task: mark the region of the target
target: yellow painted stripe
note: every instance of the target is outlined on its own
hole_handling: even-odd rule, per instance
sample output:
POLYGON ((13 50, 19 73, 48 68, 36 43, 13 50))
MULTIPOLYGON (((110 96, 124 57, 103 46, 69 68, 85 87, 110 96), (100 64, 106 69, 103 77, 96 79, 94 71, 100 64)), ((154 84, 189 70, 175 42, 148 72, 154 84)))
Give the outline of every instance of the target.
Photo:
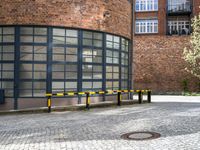
POLYGON ((129 92, 127 91, 129 90, 124 90, 125 93, 129 92))
POLYGON ((123 92, 121 90, 117 90, 117 92, 123 92))
POLYGON ((77 94, 81 95, 85 95, 85 92, 80 92, 77 94))
POLYGON ((72 96, 76 95, 74 94, 76 93, 67 93, 67 95, 72 96))
POLYGON ((130 90, 130 92, 134 92, 134 90, 130 90))
POLYGON ((52 96, 52 94, 48 94, 50 93, 46 94, 46 96, 52 96))
POLYGON ((91 96, 93 94, 96 94, 96 92, 90 92, 91 96))
POLYGON ((51 99, 48 99, 48 107, 52 106, 51 105, 51 99))
POLYGON ((136 92, 140 92, 140 90, 136 90, 136 92))
POLYGON ((100 94, 104 94, 106 92, 102 91, 97 92, 100 94))
POLYGON ((145 90, 142 90, 142 92, 145 92, 145 90))
POLYGON ((110 92, 106 92, 109 94, 113 94, 113 91, 108 91, 110 92))
POLYGON ((122 95, 120 95, 120 101, 122 101, 122 95))
POLYGON ((64 96, 64 93, 57 93, 57 96, 64 96))

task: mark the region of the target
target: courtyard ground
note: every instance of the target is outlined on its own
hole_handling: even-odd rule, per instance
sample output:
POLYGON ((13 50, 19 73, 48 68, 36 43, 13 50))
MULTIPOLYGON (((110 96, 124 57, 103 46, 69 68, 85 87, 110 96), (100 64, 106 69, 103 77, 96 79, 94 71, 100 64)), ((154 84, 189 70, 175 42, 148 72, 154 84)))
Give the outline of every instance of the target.
POLYGON ((89 111, 63 112, 54 112, 50 114, 43 113, 41 114, 33 114, 11 115, 0 116, 0 150, 200 150, 200 97, 165 96, 152 96, 152 104, 144 104, 140 105, 138 104, 126 106, 96 109, 92 109, 89 111), (132 131, 150 131, 160 133, 161 137, 153 140, 139 141, 130 141, 119 138, 121 135, 132 131))

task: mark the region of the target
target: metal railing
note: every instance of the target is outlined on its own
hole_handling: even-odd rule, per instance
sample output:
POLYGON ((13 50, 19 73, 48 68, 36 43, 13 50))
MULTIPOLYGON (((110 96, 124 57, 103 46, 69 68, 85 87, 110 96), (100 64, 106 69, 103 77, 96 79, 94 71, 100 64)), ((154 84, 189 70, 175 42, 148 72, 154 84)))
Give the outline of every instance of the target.
POLYGON ((183 28, 178 30, 176 29, 169 29, 168 27, 167 31, 167 35, 190 35, 191 34, 191 30, 187 28, 183 28))
POLYGON ((191 13, 192 11, 192 6, 189 4, 181 4, 177 5, 169 5, 168 8, 168 13, 191 13))
POLYGON ((122 94, 130 94, 137 93, 138 95, 138 100, 139 104, 142 104, 143 100, 143 94, 147 94, 147 99, 148 103, 151 103, 151 90, 108 90, 106 91, 95 91, 77 92, 72 92, 54 93, 46 93, 47 101, 48 113, 52 112, 51 111, 52 105, 52 98, 58 97, 62 97, 69 96, 67 97, 74 96, 85 96, 86 98, 86 104, 85 108, 89 110, 90 109, 91 99, 90 99, 92 95, 117 95, 117 105, 120 106, 121 106, 122 98, 122 94))

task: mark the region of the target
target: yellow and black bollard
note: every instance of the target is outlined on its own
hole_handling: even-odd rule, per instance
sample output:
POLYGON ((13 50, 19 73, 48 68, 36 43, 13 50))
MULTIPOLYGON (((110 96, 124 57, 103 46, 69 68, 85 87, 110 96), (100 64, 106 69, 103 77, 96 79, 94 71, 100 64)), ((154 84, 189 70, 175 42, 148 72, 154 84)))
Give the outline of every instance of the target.
POLYGON ((142 104, 142 91, 140 89, 138 93, 138 98, 139 104, 142 104))
POLYGON ((148 90, 147 95, 148 104, 149 103, 151 103, 151 90, 148 90))
POLYGON ((90 107, 90 93, 88 93, 90 92, 86 93, 86 109, 88 109, 89 111, 90 107))
POLYGON ((48 96, 47 103, 48 109, 48 113, 51 113, 51 98, 52 97, 48 96))
POLYGON ((121 106, 122 96, 122 95, 121 91, 118 91, 118 104, 117 102, 118 106, 121 106))

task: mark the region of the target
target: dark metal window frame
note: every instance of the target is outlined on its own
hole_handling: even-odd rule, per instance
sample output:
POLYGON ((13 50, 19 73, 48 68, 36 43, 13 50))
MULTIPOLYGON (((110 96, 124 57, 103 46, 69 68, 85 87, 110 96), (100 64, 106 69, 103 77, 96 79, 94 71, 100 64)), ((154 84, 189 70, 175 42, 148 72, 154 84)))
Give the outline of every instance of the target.
MULTIPOLYGON (((5 45, 10 45, 10 44, 15 46, 15 60, 9 62, 15 63, 14 64, 14 79, 10 79, 7 81, 13 81, 14 83, 13 87, 14 93, 15 104, 15 108, 17 108, 17 99, 20 98, 34 98, 34 96, 26 97, 20 97, 19 94, 20 77, 19 76, 19 67, 20 63, 22 63, 20 60, 20 45, 21 47, 20 38, 20 28, 23 27, 41 27, 47 28, 47 42, 48 43, 44 44, 47 47, 47 60, 45 61, 35 61, 31 63, 31 61, 27 61, 26 63, 35 64, 46 64, 46 79, 39 79, 34 81, 45 81, 46 83, 46 92, 52 92, 52 65, 57 63, 58 64, 62 64, 59 62, 53 62, 52 58, 53 40, 53 29, 55 28, 68 29, 77 30, 78 32, 78 42, 77 46, 71 45, 67 45, 67 47, 75 47, 79 50, 78 51, 77 63, 71 63, 72 64, 77 64, 78 69, 77 80, 77 92, 82 91, 82 83, 85 81, 89 81, 93 82, 97 81, 102 82, 102 90, 106 90, 106 81, 118 81, 119 83, 119 89, 121 89, 121 82, 127 82, 127 88, 130 88, 130 75, 127 80, 122 79, 121 76, 122 72, 121 71, 121 67, 127 67, 129 73, 130 71, 131 65, 130 67, 131 62, 129 57, 128 60, 128 65, 123 65, 121 64, 121 60, 122 38, 128 40, 129 46, 129 51, 127 52, 122 51, 124 52, 122 53, 130 54, 131 47, 130 46, 130 40, 125 37, 110 33, 108 33, 92 30, 83 29, 75 28, 71 28, 52 26, 29 25, 28 25, 0 25, 0 29, 2 27, 14 27, 15 31, 15 39, 14 43, 4 43, 0 41, 0 46, 5 45), (108 35, 110 35, 119 37, 120 41, 119 45, 120 47, 118 51, 119 51, 119 64, 112 64, 106 63, 106 50, 110 48, 106 48, 106 35, 110 34, 108 35), (87 64, 90 65, 101 65, 103 70, 102 71, 102 79, 96 79, 92 80, 82 79, 82 66, 87 64), (102 63, 83 63, 82 52, 83 48, 92 48, 102 49, 102 63), (83 46, 83 31, 87 31, 92 32, 101 33, 103 37, 102 38, 102 47, 87 46, 83 46), (106 67, 107 65, 116 66, 120 67, 119 68, 119 79, 109 80, 106 79, 106 67)), ((22 43, 25 45, 35 46, 39 46, 43 45, 42 43, 22 43)), ((0 60, 0 64, 4 63, 4 62, 0 60)), ((43 97, 36 97, 39 98, 44 98, 45 96, 43 97)), ((70 64, 70 62, 65 63, 68 64, 70 64)), ((24 81, 28 81, 25 78, 24 81)), ((113 50, 115 49, 111 49, 109 50, 113 50)))

